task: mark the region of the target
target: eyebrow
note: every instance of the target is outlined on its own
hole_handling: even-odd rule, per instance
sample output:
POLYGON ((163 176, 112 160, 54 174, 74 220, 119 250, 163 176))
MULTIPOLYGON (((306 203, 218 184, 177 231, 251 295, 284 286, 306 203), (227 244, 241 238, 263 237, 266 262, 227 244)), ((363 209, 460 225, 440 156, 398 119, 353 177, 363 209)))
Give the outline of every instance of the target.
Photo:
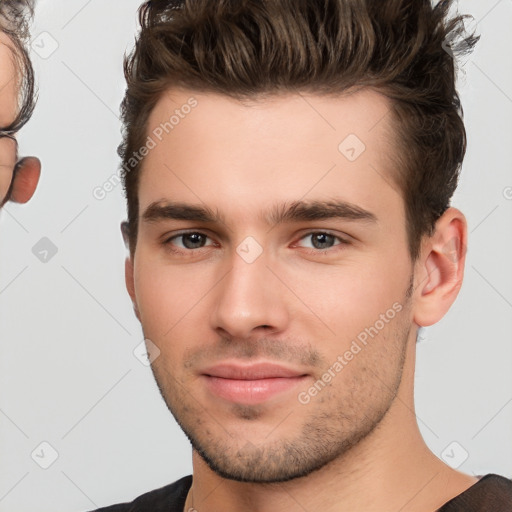
MULTIPOLYGON (((349 202, 336 200, 338 201, 297 201, 275 205, 261 214, 259 218, 270 225, 274 225, 289 222, 309 221, 335 219, 335 218, 376 224, 378 220, 375 214, 349 202)), ((202 222, 215 224, 219 223, 226 224, 225 219, 218 211, 203 205, 195 205, 178 202, 157 201, 151 204, 144 211, 142 219, 147 222, 157 222, 163 220, 181 220, 202 222)))

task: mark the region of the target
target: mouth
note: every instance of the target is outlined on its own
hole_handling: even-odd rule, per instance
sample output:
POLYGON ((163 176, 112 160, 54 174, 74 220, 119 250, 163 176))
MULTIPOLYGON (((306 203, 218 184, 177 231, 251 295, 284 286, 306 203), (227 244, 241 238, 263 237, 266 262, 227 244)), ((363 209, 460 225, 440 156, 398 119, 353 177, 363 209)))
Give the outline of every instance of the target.
POLYGON ((265 402, 277 396, 291 391, 296 387, 304 382, 308 375, 296 370, 271 363, 263 363, 246 365, 223 363, 204 370, 201 375, 209 392, 215 396, 234 403, 253 405, 265 402))

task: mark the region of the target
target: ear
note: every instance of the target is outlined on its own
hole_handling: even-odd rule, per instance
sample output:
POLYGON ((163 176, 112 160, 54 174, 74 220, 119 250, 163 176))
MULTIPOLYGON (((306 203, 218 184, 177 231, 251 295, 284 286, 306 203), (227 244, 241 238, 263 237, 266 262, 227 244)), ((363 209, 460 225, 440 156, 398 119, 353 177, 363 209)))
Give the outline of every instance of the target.
POLYGON ((447 312, 455 300, 462 285, 463 278, 467 243, 467 223, 464 215, 458 209, 450 207, 436 222, 435 231, 432 236, 424 240, 419 258, 415 266, 414 307, 414 322, 420 326, 429 326, 439 321, 447 312))
MULTIPOLYGON (((132 302, 135 314, 140 322, 140 315, 137 304, 135 291, 134 276, 134 267, 133 262, 132 255, 131 255, 125 259, 125 285, 132 302)), ((129 249, 128 230, 128 226, 126 222, 121 223, 121 230, 125 244, 129 249)))
POLYGON ((36 189, 40 176, 41 168, 41 164, 38 158, 34 157, 25 157, 17 163, 14 172, 9 199, 14 202, 19 203, 25 203, 31 199, 36 189))
POLYGON ((125 261, 125 282, 127 291, 131 298, 135 314, 140 322, 140 314, 138 308, 135 294, 134 277, 133 263, 131 258, 127 257, 125 261))

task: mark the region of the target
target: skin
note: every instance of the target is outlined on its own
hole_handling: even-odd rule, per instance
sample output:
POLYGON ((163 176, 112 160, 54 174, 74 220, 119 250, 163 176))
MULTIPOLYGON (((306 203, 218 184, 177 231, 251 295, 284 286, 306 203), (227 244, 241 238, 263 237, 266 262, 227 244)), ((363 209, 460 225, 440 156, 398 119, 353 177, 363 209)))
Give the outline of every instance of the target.
MULTIPOLYGON (((25 203, 33 196, 39 179, 41 167, 40 161, 34 157, 26 157, 17 162, 17 144, 15 140, 3 136, 0 140, 0 207, 8 200, 20 203, 25 203)), ((10 37, 0 31, 0 126, 5 127, 10 125, 16 117, 18 111, 19 83, 19 69, 13 54, 14 49, 10 37)))
POLYGON ((173 89, 160 99, 149 119, 148 135, 193 96, 199 104, 146 156, 140 178, 138 241, 134 252, 126 262, 126 284, 145 335, 161 352, 151 365, 164 400, 193 444, 193 482, 185 509, 214 512, 246 511, 433 511, 478 480, 451 469, 430 452, 421 436, 414 411, 414 371, 417 328, 439 322, 454 301, 462 284, 467 227, 463 213, 450 207, 438 221, 433 237, 423 239, 420 257, 413 264, 408 253, 404 201, 392 178, 394 143, 388 100, 374 91, 364 90, 338 98, 291 94, 243 104, 220 95, 173 89), (220 397, 205 383, 204 368, 225 361, 239 363, 276 362, 303 375, 296 385, 257 404, 240 403, 220 397), (267 222, 264 211, 296 201, 346 201, 375 215, 375 222, 342 218, 267 222), (365 328, 372 326, 395 304, 401 309, 306 405, 297 398, 317 382, 365 328), (212 208, 223 217, 219 222, 144 217, 149 207, 173 202, 212 208), (356 134, 367 149, 352 163, 337 148, 348 134, 356 134), (262 254, 250 264, 236 250, 249 235, 262 247, 262 254), (204 234, 190 238, 178 237, 183 230, 204 234), (325 245, 315 244, 318 231, 334 235, 320 238, 325 245))

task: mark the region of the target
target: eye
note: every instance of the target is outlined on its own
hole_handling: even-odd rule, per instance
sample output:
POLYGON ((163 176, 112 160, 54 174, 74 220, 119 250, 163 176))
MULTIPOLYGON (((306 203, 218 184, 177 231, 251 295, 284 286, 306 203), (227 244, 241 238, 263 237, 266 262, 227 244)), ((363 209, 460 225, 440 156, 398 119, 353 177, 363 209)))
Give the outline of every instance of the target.
POLYGON ((334 235, 327 232, 310 232, 299 240, 309 240, 311 245, 302 245, 303 247, 316 249, 319 250, 326 250, 338 245, 349 244, 346 240, 334 235))
MULTIPOLYGON (((191 253, 202 248, 214 245, 216 244, 206 234, 199 232, 187 232, 174 235, 162 243, 174 252, 191 253)), ((311 250, 316 253, 321 252, 329 252, 329 249, 342 245, 348 245, 349 242, 340 237, 327 232, 318 231, 308 233, 302 237, 296 245, 311 250)))
POLYGON ((208 236, 202 233, 198 232, 188 232, 175 235, 164 242, 165 245, 171 245, 180 249, 191 250, 195 249, 199 249, 206 246, 207 239, 209 240, 208 236))

